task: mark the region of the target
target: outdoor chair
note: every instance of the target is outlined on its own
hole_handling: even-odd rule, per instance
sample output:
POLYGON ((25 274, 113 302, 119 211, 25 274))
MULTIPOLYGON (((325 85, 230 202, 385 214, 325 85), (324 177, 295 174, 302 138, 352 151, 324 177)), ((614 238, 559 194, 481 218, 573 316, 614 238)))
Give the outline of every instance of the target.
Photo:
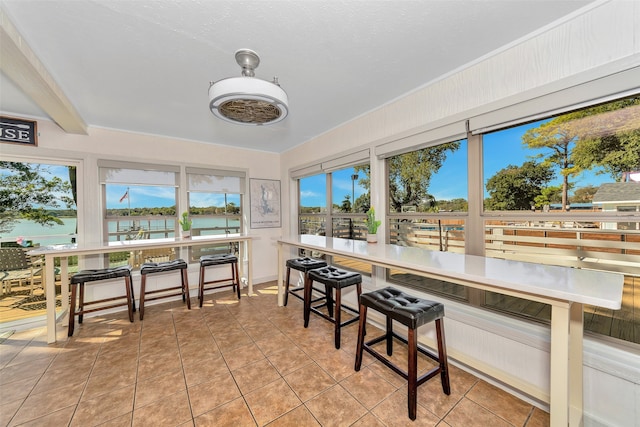
POLYGON ((25 249, 21 248, 0 248, 0 279, 2 282, 2 287, 3 293, 9 294, 13 285, 23 286, 27 282, 30 287, 30 295, 33 295, 34 290, 37 285, 42 286, 42 273, 43 261, 41 257, 32 257, 28 256, 25 249))

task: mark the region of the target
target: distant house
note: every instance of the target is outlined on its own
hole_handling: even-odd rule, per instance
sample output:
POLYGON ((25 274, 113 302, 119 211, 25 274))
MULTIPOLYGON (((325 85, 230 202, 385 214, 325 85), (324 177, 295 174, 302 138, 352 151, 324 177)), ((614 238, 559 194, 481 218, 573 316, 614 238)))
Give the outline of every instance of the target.
MULTIPOLYGON (((608 183, 602 184, 594 195, 592 204, 601 205, 603 212, 610 212, 614 211, 621 212, 640 212, 640 183, 636 182, 618 182, 614 183, 608 183)), ((634 222, 602 223, 602 229, 617 229, 638 230, 638 219, 634 222)))

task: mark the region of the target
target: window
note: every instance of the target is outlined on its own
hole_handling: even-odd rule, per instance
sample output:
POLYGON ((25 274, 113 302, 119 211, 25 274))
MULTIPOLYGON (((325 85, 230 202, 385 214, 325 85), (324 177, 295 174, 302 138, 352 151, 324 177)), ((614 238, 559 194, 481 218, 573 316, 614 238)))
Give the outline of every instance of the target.
POLYGON ((2 246, 35 246, 75 242, 77 230, 77 212, 76 201, 77 197, 75 184, 76 166, 60 164, 9 162, 2 161, 0 165, 0 206, 0 232, 2 236, 2 246))
MULTIPOLYGON (((414 246, 432 250, 465 253, 465 220, 468 209, 467 170, 467 140, 460 140, 427 147, 405 153, 392 156, 386 159, 386 167, 388 182, 388 219, 389 243, 404 246, 414 246)), ((387 274, 388 281, 400 283, 405 286, 426 289, 431 292, 444 294, 455 299, 467 299, 466 292, 463 286, 389 270, 387 274)))
MULTIPOLYGON (((364 220, 370 205, 370 194, 369 190, 370 174, 369 164, 357 162, 350 166, 338 165, 333 161, 322 164, 329 172, 299 178, 298 183, 300 204, 299 209, 299 234, 308 234, 325 235, 331 237, 366 240, 366 228, 364 220), (327 209, 327 203, 330 199, 331 207, 327 209)), ((347 263, 347 260, 334 258, 331 263, 365 274, 370 274, 370 265, 347 263)), ((366 154, 362 152, 352 158, 346 155, 346 160, 352 160, 366 154)), ((343 157, 339 163, 345 162, 343 157)))
MULTIPOLYGON (((242 171, 214 170, 195 168, 187 168, 188 198, 189 214, 193 222, 191 232, 193 236, 238 233, 243 232, 243 195, 245 191, 245 179, 246 173, 242 171)), ((190 258, 193 263, 203 255, 232 252, 237 253, 238 249, 235 244, 234 245, 196 246, 192 248, 190 258)))
MULTIPOLYGON (((100 182, 103 188, 103 199, 105 208, 104 240, 109 241, 168 238, 177 235, 177 183, 179 168, 174 166, 104 161, 99 161, 100 182)), ((142 251, 142 253, 131 253, 125 252, 111 255, 109 262, 111 266, 128 263, 136 267, 145 262, 151 261, 155 262, 176 259, 176 254, 171 250, 161 251, 142 251)))
MULTIPOLYGON (((485 189, 484 195, 485 223, 485 256, 591 269, 625 273, 625 293, 633 294, 636 278, 640 273, 640 258, 637 213, 640 208, 640 183, 632 180, 640 162, 640 96, 632 96, 482 135, 484 152, 483 166, 485 189)), ((494 310, 541 321, 549 321, 550 307, 488 292, 484 296, 484 305, 494 310)), ((637 342, 624 315, 604 316, 588 305, 585 309, 585 329, 637 342)), ((623 301, 622 313, 633 309, 633 301, 623 301)))

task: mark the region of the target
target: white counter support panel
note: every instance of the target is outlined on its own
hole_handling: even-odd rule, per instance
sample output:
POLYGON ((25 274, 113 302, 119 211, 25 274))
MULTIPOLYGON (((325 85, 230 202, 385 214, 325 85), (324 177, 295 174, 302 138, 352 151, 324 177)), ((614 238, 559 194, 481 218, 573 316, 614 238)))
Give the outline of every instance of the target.
POLYGON ((551 319, 550 383, 549 397, 551 426, 580 426, 583 422, 583 308, 585 304, 616 310, 621 308, 623 285, 623 276, 615 273, 593 271, 452 253, 432 251, 413 247, 405 247, 310 235, 302 235, 279 239, 278 276, 278 304, 283 305, 284 293, 283 280, 286 246, 324 253, 328 255, 344 257, 385 268, 391 268, 422 276, 439 279, 466 286, 549 304, 552 308, 551 319))
POLYGON ((182 238, 173 238, 121 241, 99 244, 79 245, 81 244, 56 245, 40 247, 29 252, 30 256, 45 256, 45 278, 47 337, 48 344, 56 342, 56 326, 57 318, 56 314, 55 283, 55 273, 54 262, 57 257, 60 261, 62 310, 60 315, 64 316, 68 311, 69 299, 68 266, 68 257, 73 256, 102 255, 115 252, 148 250, 153 249, 182 248, 238 242, 240 247, 240 276, 246 278, 248 286, 248 294, 253 295, 252 262, 252 236, 241 234, 228 234, 224 235, 204 236, 194 236, 188 239, 182 238), (243 269, 243 260, 245 255, 248 262, 246 275, 243 269))

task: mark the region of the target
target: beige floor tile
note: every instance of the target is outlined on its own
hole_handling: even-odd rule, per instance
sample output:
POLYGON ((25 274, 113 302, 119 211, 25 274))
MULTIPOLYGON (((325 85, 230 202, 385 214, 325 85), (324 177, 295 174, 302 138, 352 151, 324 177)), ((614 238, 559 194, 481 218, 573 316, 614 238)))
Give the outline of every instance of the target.
POLYGON ((183 368, 186 382, 189 387, 199 383, 208 381, 211 378, 218 375, 231 372, 230 371, 221 353, 217 352, 205 359, 194 361, 196 362, 183 360, 183 368))
POLYGON ((54 412, 49 413, 41 417, 25 423, 20 425, 21 427, 50 426, 63 426, 68 425, 74 413, 76 406, 74 405, 59 410, 54 412))
POLYGON ((138 377, 138 381, 167 373, 170 373, 180 369, 182 365, 178 350, 167 353, 154 355, 155 356, 147 356, 139 358, 137 375, 138 377))
POLYGON ((132 423, 133 411, 107 421, 99 426, 101 427, 131 427, 132 423))
POLYGON ((314 361, 302 351, 292 344, 289 348, 282 349, 281 351, 268 355, 268 358, 271 363, 278 371, 282 375, 286 375, 311 363, 314 361))
POLYGON ((393 385, 367 368, 364 368, 341 381, 340 385, 346 389, 349 393, 368 409, 372 408, 392 394, 398 389, 393 385))
POLYGON ((531 404, 526 403, 518 399, 512 395, 484 381, 478 381, 470 391, 466 394, 466 398, 471 400, 499 416, 512 424, 520 426, 524 425, 530 414, 533 408, 531 404))
POLYGON ((88 400, 96 397, 127 386, 136 382, 136 370, 128 368, 130 369, 101 371, 97 374, 92 373, 87 382, 81 400, 88 400))
POLYGON ((47 358, 25 363, 20 363, 7 366, 0 370, 0 376, 3 385, 9 384, 15 381, 22 380, 28 377, 38 377, 42 375, 48 367, 52 361, 48 358, 47 358))
POLYGON ((272 354, 280 352, 285 349, 295 347, 295 344, 284 334, 282 332, 276 331, 276 333, 272 333, 262 336, 258 336, 256 340, 256 344, 265 355, 268 356, 272 354))
POLYGON ((78 403, 85 384, 81 383, 80 384, 70 385, 55 388, 50 391, 36 394, 30 394, 24 402, 12 420, 10 425, 17 425, 41 417, 58 410, 78 403))
POLYGON ((23 403, 23 398, 18 400, 14 400, 10 402, 5 402, 4 399, 0 405, 0 425, 4 426, 8 426, 10 421, 14 416, 20 407, 23 403))
POLYGON ((257 425, 248 407, 243 398, 239 398, 195 418, 195 427, 253 427, 257 425))
POLYGON ((526 427, 550 427, 550 417, 548 413, 539 409, 540 408, 534 408, 527 422, 526 427))
POLYGON ((135 403, 134 408, 138 408, 144 406, 178 392, 186 389, 185 379, 182 370, 177 370, 174 372, 157 376, 141 381, 136 384, 135 403))
POLYGON ((5 384, 1 376, 0 377, 0 402, 7 403, 17 400, 24 400, 34 388, 40 378, 38 376, 30 377, 20 380, 14 381, 9 384, 5 384))
MULTIPOLYGON (((375 407, 371 412, 386 425, 390 427, 409 426, 436 426, 440 420, 438 417, 420 405, 417 405, 416 416, 416 420, 412 421, 409 417, 408 412, 408 408, 407 393, 406 389, 400 389, 375 407)), ((488 423, 485 427, 490 425, 488 423)))
POLYGON ((299 369, 284 377, 287 382, 299 398, 304 402, 316 396, 337 383, 334 379, 314 362, 299 369))
POLYGON ((513 425, 476 403, 466 398, 463 398, 460 403, 455 406, 444 419, 451 427, 489 426, 494 427, 509 427, 513 425))
MULTIPOLYGON (((457 389, 452 386, 450 395, 446 395, 443 391, 440 375, 437 375, 425 383, 418 387, 417 396, 417 400, 418 404, 424 407, 433 413, 442 418, 462 399, 463 395, 457 392, 457 389)), ((406 390, 406 383, 402 388, 402 390, 406 390)))
POLYGON ((238 346, 231 349, 222 349, 222 354, 230 370, 234 371, 234 370, 265 358, 264 354, 259 349, 253 342, 252 342, 247 345, 238 346))
POLYGON ((241 396, 240 391, 237 386, 231 373, 225 373, 209 379, 209 381, 200 383, 188 389, 189 398, 193 416, 196 417, 231 401, 241 396))
POLYGON ((97 425, 123 415, 132 411, 133 409, 135 387, 132 385, 100 396, 90 400, 82 401, 78 406, 70 424, 71 427, 78 427, 90 425, 97 425))
POLYGON ((264 425, 272 421, 302 404, 302 403, 284 380, 280 378, 268 384, 245 395, 245 399, 254 417, 259 425, 264 425))
POLYGON ((342 387, 338 384, 306 402, 305 405, 313 415, 322 425, 327 427, 336 426, 350 425, 366 414, 367 409, 363 406, 342 387))
POLYGON ((175 426, 190 421, 192 418, 188 395, 186 390, 168 396, 163 399, 154 402, 148 405, 135 409, 133 413, 133 425, 137 427, 175 426))
POLYGON ((267 359, 262 359, 258 361, 232 371, 233 376, 242 394, 246 394, 271 382, 281 377, 276 370, 267 359))
POLYGON ((367 413, 357 421, 350 427, 385 427, 385 425, 376 417, 370 413, 367 413))
POLYGON ((301 405, 266 425, 270 427, 320 427, 320 425, 317 421, 304 405, 301 405))

